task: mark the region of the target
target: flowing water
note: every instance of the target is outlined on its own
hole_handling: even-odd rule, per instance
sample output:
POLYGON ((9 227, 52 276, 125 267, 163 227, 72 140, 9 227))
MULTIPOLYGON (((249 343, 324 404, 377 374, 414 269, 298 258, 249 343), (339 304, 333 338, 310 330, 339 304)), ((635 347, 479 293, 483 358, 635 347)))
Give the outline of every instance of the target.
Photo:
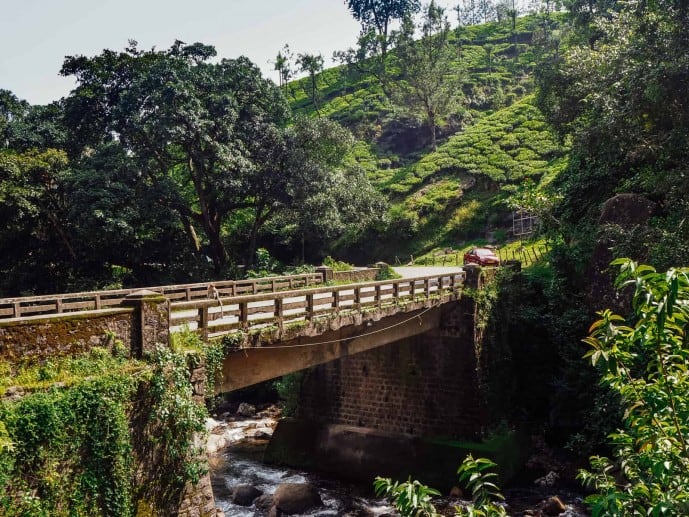
POLYGON ((255 506, 245 507, 231 504, 231 490, 238 485, 252 485, 266 494, 272 494, 280 483, 311 483, 317 487, 325 506, 306 515, 323 516, 372 516, 392 513, 393 509, 383 501, 375 499, 364 487, 358 487, 325 478, 314 474, 270 466, 260 462, 263 448, 249 447, 240 444, 232 446, 223 451, 212 472, 212 477, 216 503, 225 513, 226 517, 252 517, 256 515, 264 515, 255 506))
MULTIPOLYGON (((374 496, 371 486, 359 486, 338 481, 319 474, 300 471, 264 464, 262 458, 275 421, 271 418, 258 418, 226 423, 218 427, 218 422, 209 422, 209 429, 215 428, 209 441, 209 449, 211 453, 211 476, 217 506, 222 509, 227 517, 258 517, 268 514, 255 506, 245 507, 232 504, 232 490, 239 485, 251 485, 266 494, 273 494, 280 483, 310 483, 317 488, 325 506, 306 515, 320 516, 367 517, 387 515, 398 515, 390 505, 374 496)), ((510 507, 510 515, 522 516, 527 509, 532 509, 549 496, 548 490, 536 487, 512 488, 505 491, 510 507)), ((580 495, 563 490, 557 490, 558 495, 567 503, 567 510, 559 515, 563 517, 583 517, 589 515, 583 508, 580 495)), ((453 508, 460 501, 442 497, 436 504, 443 515, 454 515, 453 508)))

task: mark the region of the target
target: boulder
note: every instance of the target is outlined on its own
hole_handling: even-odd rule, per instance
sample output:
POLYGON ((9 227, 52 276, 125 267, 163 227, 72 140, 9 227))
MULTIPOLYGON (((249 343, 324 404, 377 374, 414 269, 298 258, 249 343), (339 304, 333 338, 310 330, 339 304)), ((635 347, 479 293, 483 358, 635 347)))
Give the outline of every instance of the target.
POLYGON ((270 494, 264 494, 255 499, 254 503, 257 510, 260 510, 264 512, 268 512, 273 505, 273 496, 270 494))
POLYGON ((323 503, 317 490, 314 486, 308 483, 283 483, 278 486, 273 496, 273 500, 274 506, 278 511, 288 515, 301 514, 306 513, 316 508, 323 506, 323 503))
POLYGON ((241 403, 238 408, 236 413, 241 416, 246 417, 252 417, 256 415, 256 407, 250 404, 246 403, 241 403))
POLYGON ((567 509, 565 505, 558 496, 552 496, 543 503, 542 510, 545 515, 553 516, 557 516, 566 511, 567 509))
POLYGON ((250 485, 239 485, 233 490, 232 503, 241 506, 250 506, 254 503, 252 502, 264 493, 262 491, 250 485))

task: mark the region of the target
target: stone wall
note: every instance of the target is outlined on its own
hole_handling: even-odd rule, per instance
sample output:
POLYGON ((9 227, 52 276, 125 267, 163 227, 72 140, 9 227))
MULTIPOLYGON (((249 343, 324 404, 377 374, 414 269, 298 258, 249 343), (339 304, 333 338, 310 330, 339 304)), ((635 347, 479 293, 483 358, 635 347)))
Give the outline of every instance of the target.
POLYGON ((23 361, 41 361, 48 358, 86 353, 93 346, 109 347, 113 345, 113 336, 122 341, 125 347, 130 348, 132 343, 132 323, 135 310, 131 308, 125 308, 31 317, 14 320, 0 321, 0 359, 12 364, 23 361))
POLYGON ((299 418, 322 423, 347 425, 415 435, 470 439, 477 438, 487 425, 487 415, 476 377, 476 359, 474 343, 473 303, 469 298, 445 305, 440 331, 424 334, 338 360, 308 370, 303 381, 300 397, 299 418))
POLYGON ((126 297, 121 307, 108 309, 65 313, 0 320, 0 359, 14 364, 24 361, 34 362, 61 356, 71 356, 85 353, 95 346, 111 348, 117 339, 135 358, 153 350, 158 344, 167 346, 169 342, 169 304, 161 294, 148 291, 138 291, 126 297))
POLYGON ((359 268, 349 271, 333 271, 333 279, 338 282, 349 282, 353 283, 360 282, 366 282, 375 281, 378 273, 378 268, 359 268))

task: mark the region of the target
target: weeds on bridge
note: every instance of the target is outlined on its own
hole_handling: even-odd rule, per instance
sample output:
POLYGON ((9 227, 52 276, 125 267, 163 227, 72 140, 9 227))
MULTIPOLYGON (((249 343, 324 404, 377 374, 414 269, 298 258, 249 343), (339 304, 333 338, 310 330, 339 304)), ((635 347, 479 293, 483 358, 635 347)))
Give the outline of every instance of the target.
POLYGON ((0 376, 0 422, 0 515, 7 517, 33 516, 78 517, 102 515, 133 516, 141 504, 163 515, 178 502, 180 489, 187 481, 196 482, 204 471, 204 465, 194 453, 194 435, 203 431, 206 414, 205 407, 192 401, 186 355, 167 350, 154 353, 147 362, 129 360, 117 350, 97 348, 82 356, 56 359, 37 364, 18 366, 4 363, 0 376))

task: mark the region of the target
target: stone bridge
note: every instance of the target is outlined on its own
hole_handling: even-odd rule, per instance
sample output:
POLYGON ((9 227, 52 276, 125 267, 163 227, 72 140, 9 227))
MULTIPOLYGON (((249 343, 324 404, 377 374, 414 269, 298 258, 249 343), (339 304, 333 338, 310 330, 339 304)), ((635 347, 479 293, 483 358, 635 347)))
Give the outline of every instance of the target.
POLYGON ((447 268, 446 272, 400 279, 339 284, 331 270, 325 269, 313 274, 235 281, 167 286, 136 290, 116 290, 4 299, 0 299, 0 358, 11 362, 82 353, 94 346, 109 346, 116 338, 130 349, 132 357, 139 357, 159 345, 169 346, 170 334, 185 329, 198 333, 206 340, 235 335, 236 350, 230 352, 226 360, 221 391, 230 391, 428 331, 438 325, 439 305, 459 299, 464 281, 464 273, 456 268, 447 268), (334 280, 336 285, 324 286, 334 280))
POLYGON ((345 284, 338 282, 333 272, 325 269, 315 274, 207 284, 176 285, 135 291, 119 290, 0 300, 0 360, 12 361, 80 353, 94 346, 112 346, 114 338, 121 340, 135 358, 158 346, 169 346, 170 335, 185 328, 209 340, 232 336, 232 346, 224 359, 222 379, 215 391, 228 392, 290 373, 301 372, 297 419, 282 419, 266 452, 269 461, 320 470, 366 482, 377 474, 403 479, 411 475, 440 488, 453 484, 458 463, 468 451, 490 456, 502 465, 514 464, 511 441, 488 446, 478 442, 491 423, 482 392, 480 331, 476 328, 476 293, 489 272, 473 265, 464 269, 446 268, 393 280, 370 281, 371 272, 351 274, 345 284))

